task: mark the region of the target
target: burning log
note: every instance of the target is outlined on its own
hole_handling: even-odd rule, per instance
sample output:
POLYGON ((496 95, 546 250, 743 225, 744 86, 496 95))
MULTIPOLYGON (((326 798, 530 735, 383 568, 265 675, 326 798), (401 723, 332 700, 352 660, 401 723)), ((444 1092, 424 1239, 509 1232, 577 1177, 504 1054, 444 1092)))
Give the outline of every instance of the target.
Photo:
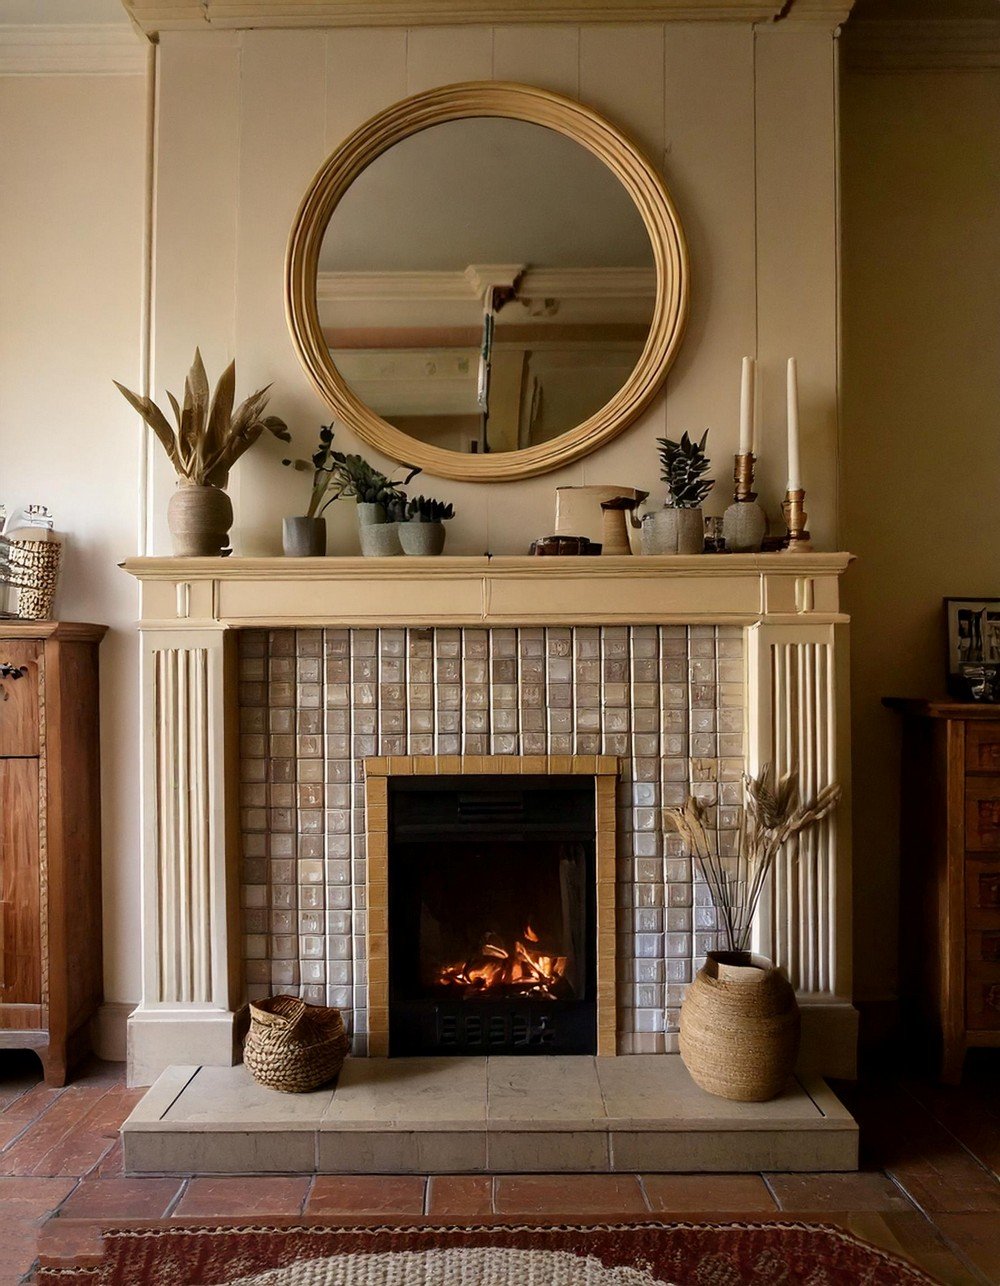
POLYGON ((545 955, 537 947, 539 937, 529 924, 511 948, 507 948, 495 934, 487 934, 476 955, 463 962, 450 964, 442 968, 437 979, 438 985, 450 989, 460 990, 464 998, 493 994, 544 999, 557 999, 566 989, 567 956, 545 955))

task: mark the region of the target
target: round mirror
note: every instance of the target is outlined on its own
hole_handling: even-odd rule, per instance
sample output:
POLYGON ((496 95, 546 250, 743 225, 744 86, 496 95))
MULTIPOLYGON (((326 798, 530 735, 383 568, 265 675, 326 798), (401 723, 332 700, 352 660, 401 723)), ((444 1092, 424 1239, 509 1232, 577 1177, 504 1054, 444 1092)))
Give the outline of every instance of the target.
POLYGON ((662 181, 636 150, 605 121, 578 103, 526 87, 487 84, 446 87, 399 103, 355 132, 323 167, 304 200, 289 243, 286 296, 293 340, 311 380, 342 421, 387 455, 441 477, 488 480, 530 476, 579 457, 620 431, 646 406, 663 380, 680 338, 687 298, 686 260, 680 228, 662 181))

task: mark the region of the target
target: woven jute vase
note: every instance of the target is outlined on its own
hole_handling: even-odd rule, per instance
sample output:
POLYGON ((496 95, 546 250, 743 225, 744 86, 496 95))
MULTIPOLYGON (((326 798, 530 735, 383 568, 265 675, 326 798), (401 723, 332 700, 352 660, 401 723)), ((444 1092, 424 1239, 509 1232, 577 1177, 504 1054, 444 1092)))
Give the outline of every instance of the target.
POLYGON ((176 556, 219 556, 228 543, 228 534, 233 521, 232 503, 226 492, 214 486, 203 486, 180 480, 168 503, 167 519, 173 542, 173 551, 176 556))
POLYGON ((316 1089, 332 1080, 340 1071, 348 1051, 349 1044, 340 1009, 311 1005, 291 995, 279 995, 250 1004, 250 1027, 244 1043, 244 1062, 256 1081, 262 1085, 282 1092, 301 1093, 316 1089))
POLYGON ((62 554, 62 544, 56 541, 34 540, 16 537, 11 540, 9 558, 14 574, 12 584, 17 590, 17 614, 20 618, 34 620, 51 620, 62 554))
POLYGON ((761 1102, 775 1097, 785 1088, 794 1068, 799 1046, 800 1018, 794 990, 783 973, 764 957, 745 952, 711 952, 687 992, 680 1014, 680 1055, 694 1081, 709 1093, 734 1101, 761 1102))

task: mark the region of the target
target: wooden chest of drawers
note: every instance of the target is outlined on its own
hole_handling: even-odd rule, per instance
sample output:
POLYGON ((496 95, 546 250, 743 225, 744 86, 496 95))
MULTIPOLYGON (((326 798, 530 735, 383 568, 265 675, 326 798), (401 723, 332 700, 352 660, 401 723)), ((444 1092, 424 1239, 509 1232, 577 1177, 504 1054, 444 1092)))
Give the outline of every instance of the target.
POLYGON ((88 1050, 89 1023, 102 999, 98 645, 105 631, 103 626, 0 620, 0 1048, 37 1048, 48 1084, 63 1085, 73 1062, 88 1050))
POLYGON ((904 715, 904 734, 902 763, 901 878, 902 999, 907 1020, 935 1037, 940 1047, 942 1079, 955 1084, 960 1079, 966 1048, 976 1045, 1000 1046, 1000 705, 889 699, 884 703, 904 715))

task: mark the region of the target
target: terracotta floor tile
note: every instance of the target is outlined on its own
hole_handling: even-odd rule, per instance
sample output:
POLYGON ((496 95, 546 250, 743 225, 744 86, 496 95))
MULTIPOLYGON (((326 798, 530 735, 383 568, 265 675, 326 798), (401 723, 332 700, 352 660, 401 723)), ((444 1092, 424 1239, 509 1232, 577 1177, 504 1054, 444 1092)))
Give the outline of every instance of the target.
POLYGON ((492 1194, 493 1190, 493 1179, 491 1175, 449 1175, 430 1177, 427 1200, 427 1212, 429 1216, 444 1217, 471 1217, 491 1214, 493 1210, 492 1194))
POLYGON ((16 1286, 30 1269, 37 1256, 37 1228, 23 1229, 7 1229, 0 1245, 0 1286, 16 1286))
POLYGON ((676 1213, 709 1211, 734 1214, 776 1210, 778 1206, 760 1175, 656 1174, 642 1176, 642 1182, 650 1208, 654 1212, 672 1212, 676 1213))
POLYGON ((992 1283, 1000 1282, 1000 1220, 994 1214, 976 1213, 942 1213, 934 1216, 934 1221, 961 1256, 970 1262, 992 1283))
POLYGON ((8 1121, 2 1116, 0 1116, 0 1150, 8 1146, 26 1127, 26 1123, 14 1120, 8 1121))
POLYGON ((45 1265, 78 1265, 99 1261, 102 1251, 102 1242, 99 1223, 95 1222, 54 1217, 48 1220, 40 1231, 37 1250, 39 1262, 45 1265))
POLYGON ((37 1084, 31 1089, 15 1098, 2 1112, 2 1119, 6 1122, 14 1121, 29 1122, 37 1119, 53 1105, 65 1091, 61 1089, 47 1087, 43 1084, 37 1084))
POLYGON ((101 1158, 99 1162, 90 1173, 89 1177, 115 1177, 123 1174, 123 1150, 120 1136, 110 1150, 101 1158))
POLYGON ((425 1177, 416 1175, 400 1176, 385 1175, 339 1176, 321 1175, 316 1178, 304 1211, 311 1215, 418 1215, 423 1213, 426 1183, 425 1177))
POLYGON ((649 1211, 637 1177, 633 1175, 590 1174, 562 1174, 558 1175, 541 1175, 497 1176, 494 1200, 497 1213, 551 1215, 561 1218, 573 1218, 592 1215, 645 1214, 649 1211))
POLYGON ((839 1174, 768 1174, 766 1178, 780 1208, 785 1211, 841 1211, 848 1212, 871 1211, 911 1211, 912 1206, 887 1177, 881 1174, 862 1172, 839 1174))
POLYGON ((274 1215, 292 1215, 300 1213, 311 1181, 308 1177, 241 1176, 237 1177, 197 1177, 190 1179, 180 1201, 172 1213, 174 1218, 238 1218, 274 1215))
POLYGON ((60 1172, 52 1169, 49 1155, 80 1129, 81 1123, 109 1090, 102 1086, 71 1087, 63 1091, 36 1123, 0 1155, 0 1172, 17 1175, 48 1174, 60 1172))
POLYGON ((13 1217, 24 1217, 39 1218, 56 1209, 76 1186, 76 1180, 65 1178, 45 1178, 0 1176, 0 1210, 5 1221, 13 1217))
POLYGON ((176 1196, 183 1181, 177 1178, 114 1177, 83 1179, 59 1209, 60 1217, 78 1219, 138 1219, 163 1217, 176 1196))

